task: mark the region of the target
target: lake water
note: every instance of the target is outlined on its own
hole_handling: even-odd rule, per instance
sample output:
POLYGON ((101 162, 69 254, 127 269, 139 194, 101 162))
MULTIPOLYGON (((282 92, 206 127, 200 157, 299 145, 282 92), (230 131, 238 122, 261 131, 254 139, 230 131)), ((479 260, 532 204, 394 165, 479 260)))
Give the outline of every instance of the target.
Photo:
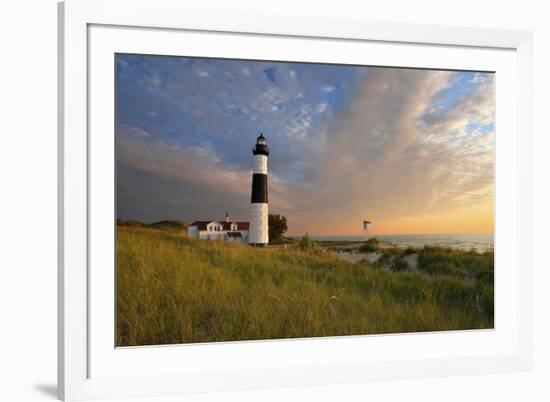
MULTIPOLYGON (((494 248, 494 235, 491 233, 478 233, 472 234, 464 233, 462 234, 432 234, 410 235, 377 235, 363 236, 359 235, 345 236, 310 236, 313 240, 326 241, 364 241, 371 237, 373 237, 390 242, 400 247, 421 247, 425 245, 440 246, 466 250, 474 249, 480 251, 485 251, 494 248)), ((288 236, 299 240, 302 236, 288 236)))

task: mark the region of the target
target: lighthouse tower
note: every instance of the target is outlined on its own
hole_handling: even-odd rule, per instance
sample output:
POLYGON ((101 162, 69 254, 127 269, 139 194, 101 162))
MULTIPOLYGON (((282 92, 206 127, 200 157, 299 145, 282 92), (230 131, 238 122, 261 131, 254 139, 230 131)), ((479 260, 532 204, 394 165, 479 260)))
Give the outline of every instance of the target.
POLYGON ((268 198, 267 169, 267 161, 269 153, 269 149, 266 144, 263 134, 260 135, 253 150, 252 186, 251 199, 251 211, 248 241, 250 245, 263 247, 267 245, 269 241, 268 226, 268 198))

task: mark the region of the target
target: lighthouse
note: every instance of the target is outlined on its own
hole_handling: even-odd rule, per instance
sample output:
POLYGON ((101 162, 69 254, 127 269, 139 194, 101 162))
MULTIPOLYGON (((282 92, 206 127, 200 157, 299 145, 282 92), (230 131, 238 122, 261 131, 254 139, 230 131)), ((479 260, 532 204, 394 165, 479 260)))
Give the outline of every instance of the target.
POLYGON ((251 209, 249 233, 249 237, 248 241, 250 245, 262 247, 267 245, 269 241, 268 224, 268 202, 267 163, 269 153, 269 149, 266 144, 266 140, 262 133, 257 139, 256 144, 253 150, 252 182, 251 201, 251 209))

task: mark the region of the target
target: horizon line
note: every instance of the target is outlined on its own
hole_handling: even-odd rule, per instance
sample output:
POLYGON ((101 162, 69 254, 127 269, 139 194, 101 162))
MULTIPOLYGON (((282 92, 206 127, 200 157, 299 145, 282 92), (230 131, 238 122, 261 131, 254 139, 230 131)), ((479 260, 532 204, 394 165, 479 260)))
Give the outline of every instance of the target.
POLYGON ((327 237, 350 236, 367 236, 371 237, 382 236, 401 236, 405 235, 410 236, 435 235, 446 235, 469 234, 488 234, 494 235, 494 231, 490 232, 437 232, 415 233, 385 233, 353 234, 312 234, 308 233, 300 234, 285 234, 286 237, 298 237, 303 236, 306 234, 311 237, 327 237))

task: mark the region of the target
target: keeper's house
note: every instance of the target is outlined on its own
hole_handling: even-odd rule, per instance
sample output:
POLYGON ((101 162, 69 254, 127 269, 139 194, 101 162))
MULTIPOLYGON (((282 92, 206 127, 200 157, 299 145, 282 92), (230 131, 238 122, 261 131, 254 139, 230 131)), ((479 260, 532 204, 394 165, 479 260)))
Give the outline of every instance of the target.
POLYGON ((241 243, 248 243, 249 222, 237 221, 231 221, 228 214, 225 215, 225 220, 221 221, 212 220, 208 221, 196 221, 189 225, 187 231, 189 237, 205 240, 218 240, 241 243))

